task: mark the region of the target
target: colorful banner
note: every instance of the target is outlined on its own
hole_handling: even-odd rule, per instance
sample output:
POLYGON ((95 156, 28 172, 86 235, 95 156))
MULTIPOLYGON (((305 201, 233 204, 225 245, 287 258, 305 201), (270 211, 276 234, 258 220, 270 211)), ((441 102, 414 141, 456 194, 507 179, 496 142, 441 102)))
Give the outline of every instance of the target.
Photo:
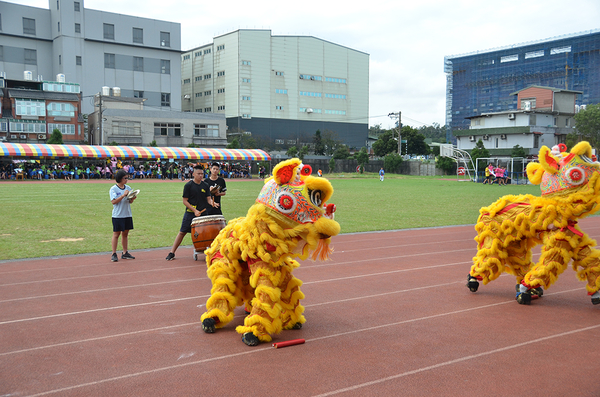
POLYGON ((122 159, 175 159, 217 161, 271 161, 269 154, 259 149, 234 149, 163 147, 106 146, 90 145, 74 145, 66 144, 62 145, 48 144, 25 144, 0 142, 0 157, 63 158, 107 158, 114 157, 122 159))

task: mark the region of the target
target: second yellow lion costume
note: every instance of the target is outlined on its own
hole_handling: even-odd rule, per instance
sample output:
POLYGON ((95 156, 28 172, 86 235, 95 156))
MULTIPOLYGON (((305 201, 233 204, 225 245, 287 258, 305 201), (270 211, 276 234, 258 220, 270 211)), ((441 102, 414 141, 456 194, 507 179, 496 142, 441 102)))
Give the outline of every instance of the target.
POLYGON ((466 284, 472 292, 477 292, 480 280, 485 284, 497 278, 504 271, 516 276, 517 282, 517 302, 523 304, 530 304, 532 297, 541 297, 544 288, 548 288, 566 268, 570 261, 580 280, 587 282, 587 290, 594 304, 600 304, 600 251, 595 248, 596 242, 581 230, 577 224, 577 220, 597 212, 600 208, 600 164, 592 160, 591 146, 586 142, 580 142, 567 154, 564 148, 551 150, 544 146, 540 151, 538 163, 530 163, 527 167, 528 178, 534 184, 541 184, 542 196, 538 197, 532 195, 504 196, 488 207, 482 208, 476 227, 478 250, 466 284), (532 263, 531 248, 542 243, 542 254, 537 264, 532 263))
POLYGON ((235 308, 244 304, 249 314, 244 321, 244 325, 236 328, 237 332, 242 334, 242 340, 249 346, 271 341, 271 335, 279 333, 283 329, 299 329, 306 320, 303 315, 304 309, 300 303, 304 296, 300 289, 302 282, 293 276, 293 270, 300 265, 294 258, 307 259, 311 250, 313 259, 326 259, 330 252, 330 237, 340 233, 340 226, 334 219, 335 206, 327 203, 334 190, 327 179, 312 177, 310 166, 304 166, 299 159, 291 159, 278 164, 274 169, 272 178, 267 179, 255 203, 249 210, 247 216, 231 220, 206 251, 207 273, 212 282, 211 296, 206 303, 206 312, 201 316, 203 331, 210 333, 232 321, 235 308))

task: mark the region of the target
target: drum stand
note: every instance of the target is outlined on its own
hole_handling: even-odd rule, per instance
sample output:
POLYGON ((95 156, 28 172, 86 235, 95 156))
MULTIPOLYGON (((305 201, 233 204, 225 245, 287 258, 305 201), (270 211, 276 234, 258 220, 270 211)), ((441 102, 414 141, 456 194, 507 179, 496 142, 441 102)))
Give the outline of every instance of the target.
POLYGON ((193 258, 196 262, 198 259, 198 255, 200 255, 204 254, 204 251, 196 251, 195 248, 193 254, 193 258))

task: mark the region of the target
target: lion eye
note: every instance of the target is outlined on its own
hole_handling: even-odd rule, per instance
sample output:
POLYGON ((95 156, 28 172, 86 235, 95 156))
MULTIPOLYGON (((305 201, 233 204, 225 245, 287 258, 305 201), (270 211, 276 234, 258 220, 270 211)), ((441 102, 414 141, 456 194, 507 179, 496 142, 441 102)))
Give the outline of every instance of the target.
POLYGON ((320 208, 322 206, 322 202, 321 195, 322 194, 320 190, 310 190, 309 193, 311 202, 316 206, 320 208))

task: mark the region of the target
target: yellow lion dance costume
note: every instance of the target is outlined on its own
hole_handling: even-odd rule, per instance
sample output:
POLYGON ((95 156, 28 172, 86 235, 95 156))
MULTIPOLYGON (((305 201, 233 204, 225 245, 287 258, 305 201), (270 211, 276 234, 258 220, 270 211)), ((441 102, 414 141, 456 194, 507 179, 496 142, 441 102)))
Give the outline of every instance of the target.
POLYGON ((292 159, 280 163, 273 169, 273 177, 267 179, 255 203, 249 210, 246 216, 231 220, 206 251, 207 273, 212 282, 211 296, 206 303, 206 312, 201 316, 203 330, 209 334, 233 320, 235 308, 244 304, 249 315, 245 318, 243 326, 238 326, 236 330, 248 346, 254 346, 261 342, 270 342, 272 334, 277 334, 283 329, 299 329, 306 320, 303 315, 304 309, 299 300, 305 298, 300 289, 302 282, 293 276, 292 272, 299 264, 294 257, 305 260, 313 250, 312 259, 326 260, 331 251, 329 247, 330 237, 340 233, 340 225, 334 219, 335 205, 327 203, 334 191, 328 180, 311 176, 312 170, 298 159, 292 159))
POLYGON ((544 288, 548 288, 567 267, 570 260, 574 260, 572 266, 580 280, 587 281, 587 290, 594 304, 600 304, 600 251, 594 248, 597 243, 581 230, 576 221, 600 210, 600 163, 593 161, 591 147, 588 142, 580 142, 567 154, 565 144, 558 145, 551 150, 544 146, 540 150, 538 163, 530 163, 527 167, 527 175, 532 184, 541 184, 542 197, 530 195, 504 196, 490 206, 482 208, 476 227, 478 250, 469 273, 467 287, 476 293, 481 279, 485 285, 505 271, 517 277, 516 299, 519 304, 530 304, 532 298, 541 297, 544 288), (541 257, 537 264, 532 263, 531 249, 538 244, 543 244, 541 257))

